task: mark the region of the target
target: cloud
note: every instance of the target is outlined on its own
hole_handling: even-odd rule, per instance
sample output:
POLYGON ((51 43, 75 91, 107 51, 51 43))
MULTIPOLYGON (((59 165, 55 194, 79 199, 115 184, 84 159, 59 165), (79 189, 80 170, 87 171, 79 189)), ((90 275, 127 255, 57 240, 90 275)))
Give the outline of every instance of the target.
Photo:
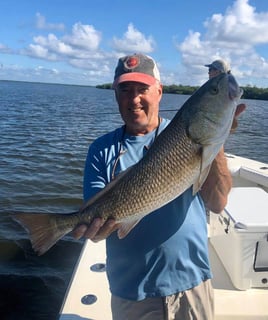
POLYGON ((12 49, 3 44, 0 43, 0 53, 8 54, 12 53, 12 49))
POLYGON ((101 39, 101 33, 96 30, 93 26, 88 25, 84 25, 80 23, 77 23, 73 26, 71 34, 66 34, 60 38, 55 35, 56 34, 51 33, 46 36, 37 36, 33 38, 34 43, 30 44, 27 48, 21 51, 22 54, 28 55, 32 57, 39 58, 52 61, 70 61, 73 59, 88 59, 93 56, 95 59, 101 55, 95 53, 98 52, 101 39))
POLYGON ((225 15, 215 14, 209 19, 205 22, 205 26, 208 30, 207 35, 211 41, 222 43, 231 42, 233 46, 237 45, 238 41, 240 45, 244 45, 247 49, 248 46, 257 44, 268 43, 268 33, 262 31, 267 30, 268 26, 268 13, 256 13, 255 8, 249 5, 247 0, 237 0, 232 7, 227 8, 225 15))
POLYGON ((214 14, 204 22, 205 32, 204 34, 190 30, 183 42, 177 44, 177 48, 181 55, 183 63, 187 69, 188 77, 185 71, 184 76, 191 80, 191 73, 195 74, 197 79, 200 73, 199 80, 200 83, 204 81, 204 76, 203 65, 210 62, 215 59, 219 58, 223 58, 231 63, 233 72, 237 77, 268 78, 267 58, 260 56, 256 51, 255 47, 264 44, 268 44, 268 13, 264 12, 258 13, 254 7, 249 5, 248 0, 236 0, 231 7, 227 8, 225 14, 214 14), (256 65, 256 60, 260 63, 256 65))
POLYGON ((46 22, 46 18, 39 13, 36 13, 36 27, 37 29, 46 30, 56 30, 63 31, 65 28, 64 24, 60 23, 56 24, 52 23, 48 23, 46 22))
MULTIPOLYGON (((151 36, 147 37, 135 28, 132 23, 129 24, 126 32, 124 33, 122 38, 113 37, 111 46, 112 52, 104 52, 100 47, 102 39, 102 34, 91 25, 87 25, 77 22, 72 27, 71 33, 66 33, 63 35, 59 36, 54 33, 50 33, 46 36, 42 35, 35 36, 32 43, 25 49, 20 50, 20 54, 50 61, 64 61, 75 67, 88 69, 93 68, 93 71, 97 69, 96 63, 100 64, 99 69, 107 69, 108 61, 122 54, 126 54, 130 52, 138 52, 149 53, 153 51, 155 44, 154 40, 151 36)), ((38 13, 36 15, 36 26, 40 29, 52 29, 63 30, 64 26, 61 24, 55 24, 47 23, 45 17, 38 13)))
POLYGON ((126 32, 124 33, 123 38, 119 39, 116 37, 113 38, 113 47, 116 51, 123 52, 132 52, 130 53, 138 52, 149 53, 153 51, 154 49, 155 44, 153 39, 154 38, 150 36, 147 38, 130 23, 126 32))
MULTIPOLYGON (((204 65, 218 58, 223 58, 230 62, 233 73, 240 79, 244 79, 244 84, 254 84, 267 83, 268 75, 268 53, 264 49, 268 43, 268 12, 259 12, 246 0, 234 0, 232 5, 223 12, 211 15, 203 23, 204 31, 190 29, 182 42, 173 40, 173 44, 182 59, 178 59, 176 67, 173 58, 165 58, 168 64, 173 61, 169 71, 164 64, 159 63, 162 79, 164 84, 178 83, 195 85, 203 83, 208 78, 207 71, 204 65)), ((75 82, 79 81, 79 75, 88 84, 111 82, 115 61, 119 56, 130 53, 139 52, 150 54, 156 50, 156 42, 153 36, 145 34, 132 23, 129 23, 120 35, 115 35, 106 41, 106 36, 92 25, 75 22, 69 31, 62 23, 49 23, 42 14, 37 13, 35 23, 38 32, 23 49, 13 49, 0 42, 0 53, 10 55, 22 55, 42 60, 47 68, 39 69, 39 75, 44 74, 44 79, 53 74, 53 69, 58 70, 56 81, 61 78, 63 83, 74 75, 75 82)), ((25 72, 21 71, 21 76, 30 73, 27 69, 25 72)), ((8 64, 6 62, 3 68, 7 73, 8 64)), ((168 41, 168 33, 164 40, 168 41)))
POLYGON ((79 22, 74 24, 70 33, 59 36, 54 33, 50 33, 46 36, 40 35, 34 37, 32 43, 26 48, 20 51, 21 54, 48 61, 63 62, 67 63, 69 66, 85 70, 88 77, 95 77, 95 82, 102 82, 102 76, 108 83, 112 78, 112 68, 114 68, 114 59, 120 55, 135 52, 140 52, 147 53, 153 51, 154 45, 154 41, 152 37, 146 37, 133 26, 133 24, 129 24, 127 30, 121 39, 114 37, 112 43, 111 52, 106 52, 101 49, 102 34, 91 25, 86 25, 79 22))
POLYGON ((93 26, 89 25, 84 25, 79 22, 80 23, 77 23, 73 26, 71 35, 67 35, 63 37, 63 41, 64 41, 68 44, 75 47, 86 50, 94 51, 98 49, 101 39, 101 33, 94 28, 93 26))

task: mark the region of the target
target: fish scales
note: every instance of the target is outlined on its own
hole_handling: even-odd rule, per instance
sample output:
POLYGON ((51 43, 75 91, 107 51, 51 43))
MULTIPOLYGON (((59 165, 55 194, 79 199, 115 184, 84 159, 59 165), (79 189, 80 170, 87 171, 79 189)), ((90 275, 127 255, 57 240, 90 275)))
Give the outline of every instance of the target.
MULTIPOLYGON (((158 144, 159 146, 154 148, 154 152, 152 157, 148 156, 142 161, 136 165, 135 170, 133 169, 118 183, 116 189, 110 189, 105 195, 107 201, 96 201, 94 205, 86 207, 85 210, 81 210, 80 220, 84 222, 87 216, 90 220, 92 216, 101 216, 105 218, 112 217, 118 220, 122 219, 127 215, 140 214, 154 208, 157 203, 158 196, 161 204, 166 194, 162 192, 167 189, 166 186, 167 182, 174 181, 177 186, 176 179, 181 179, 179 174, 173 174, 180 166, 180 162, 185 164, 185 158, 186 150, 183 146, 183 139, 179 140, 177 136, 171 134, 172 140, 166 133, 164 141, 166 148, 162 148, 163 142, 158 144), (127 189, 128 197, 124 196, 127 189), (179 148, 182 151, 176 152, 179 148), (167 148, 168 144, 171 147, 167 148), (176 145, 181 144, 181 146, 176 145)), ((189 176, 186 170, 179 170, 185 173, 189 176)), ((190 144, 190 140, 186 137, 188 141, 188 147, 190 144)), ((189 154, 192 155, 191 149, 189 154)))
POLYGON ((222 74, 208 81, 195 92, 184 104, 169 124, 159 135, 145 156, 136 164, 120 175, 86 203, 82 207, 78 212, 66 215, 56 214, 36 214, 24 213, 16 214, 12 217, 19 222, 28 230, 33 248, 39 255, 44 253, 62 237, 81 223, 90 224, 95 217, 100 217, 105 220, 112 218, 118 222, 118 238, 124 238, 138 222, 146 215, 171 201, 192 186, 194 194, 198 191, 205 179, 213 160, 228 137, 237 103, 241 96, 242 92, 232 75, 222 74))
POLYGON ((175 198, 178 194, 183 192, 187 188, 189 181, 189 177, 192 181, 199 173, 200 155, 197 154, 200 148, 193 145, 184 130, 185 139, 169 139, 170 135, 168 130, 166 132, 164 141, 156 141, 157 146, 153 150, 152 154, 145 157, 134 167, 118 182, 117 187, 109 190, 106 195, 106 202, 101 201, 97 202, 92 206, 87 207, 82 214, 88 217, 93 215, 98 216, 108 210, 108 216, 120 221, 127 216, 141 215, 156 209, 175 198), (165 148, 161 147, 165 142, 165 148), (186 150, 185 145, 190 149, 186 150), (185 140, 189 140, 184 145, 185 140), (90 212, 95 212, 95 214, 90 214, 90 212))

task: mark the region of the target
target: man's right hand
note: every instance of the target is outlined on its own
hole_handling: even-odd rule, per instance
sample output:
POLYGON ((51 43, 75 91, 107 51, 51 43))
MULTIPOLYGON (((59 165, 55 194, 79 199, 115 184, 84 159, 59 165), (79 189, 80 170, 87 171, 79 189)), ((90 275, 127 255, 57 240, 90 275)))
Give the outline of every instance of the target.
POLYGON ((83 237, 90 239, 94 242, 97 242, 106 238, 114 231, 119 228, 119 224, 117 224, 115 220, 111 219, 106 220, 99 218, 95 218, 89 226, 88 226, 84 224, 77 226, 72 232, 72 236, 77 240, 83 237))

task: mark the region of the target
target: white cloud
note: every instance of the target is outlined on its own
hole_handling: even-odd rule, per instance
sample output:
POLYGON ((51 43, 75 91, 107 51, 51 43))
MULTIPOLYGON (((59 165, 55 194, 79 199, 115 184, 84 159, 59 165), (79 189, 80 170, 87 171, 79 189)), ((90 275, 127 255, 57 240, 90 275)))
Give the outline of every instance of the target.
POLYGON ((72 33, 71 35, 67 35, 63 37, 63 41, 75 47, 83 49, 93 51, 98 50, 100 42, 101 42, 101 33, 94 28, 93 26, 89 25, 84 25, 79 22, 74 25, 72 29, 72 33))
POLYGON ((37 29, 52 30, 56 30, 63 31, 65 28, 64 24, 60 23, 56 24, 52 23, 47 23, 45 17, 40 14, 41 13, 36 13, 36 27, 37 29))
POLYGON ((0 43, 0 53, 3 53, 7 54, 12 53, 12 49, 5 45, 0 43))
POLYGON ((113 46, 116 51, 127 52, 127 53, 132 52, 130 53, 138 52, 149 53, 153 51, 154 47, 154 42, 153 37, 150 36, 147 38, 130 23, 126 32, 124 33, 123 38, 119 39, 116 37, 113 38, 113 46))
POLYGON ((191 74, 194 74, 196 79, 201 83, 208 78, 204 74, 203 65, 212 61, 218 58, 223 58, 231 63, 233 73, 239 78, 245 77, 250 83, 250 78, 259 79, 268 79, 268 55, 265 57, 260 56, 254 47, 263 44, 268 44, 268 12, 257 13, 254 7, 249 5, 248 0, 236 0, 233 5, 227 8, 225 14, 214 14, 203 23, 207 31, 203 34, 190 30, 187 36, 182 43, 177 44, 177 48, 181 55, 184 66, 187 67, 187 71, 181 75, 187 81, 191 82, 191 74))
MULTIPOLYGON (((267 87, 268 71, 268 52, 261 49, 268 43, 268 12, 257 12, 255 8, 249 4, 249 0, 234 0, 233 5, 227 8, 225 12, 213 14, 204 21, 204 31, 190 29, 184 40, 180 43, 175 44, 182 58, 177 60, 178 66, 174 65, 174 60, 169 71, 165 70, 165 65, 159 64, 161 71, 161 78, 165 84, 178 83, 193 85, 201 84, 208 78, 207 71, 204 65, 217 58, 224 58, 231 63, 232 71, 238 79, 245 79, 243 84, 249 84, 253 83, 259 86, 265 81, 267 87)), ((92 25, 79 23, 74 23, 71 29, 67 30, 62 23, 53 23, 47 22, 45 17, 37 12, 36 17, 36 26, 40 33, 35 35, 25 49, 10 49, 10 47, 0 43, 0 53, 12 55, 19 54, 36 58, 43 61, 46 68, 39 68, 40 80, 43 73, 44 79, 50 80, 49 76, 55 75, 55 81, 64 82, 73 76, 73 83, 78 82, 80 75, 87 84, 110 82, 113 77, 113 72, 115 61, 118 57, 128 53, 139 52, 150 54, 155 51, 156 43, 153 37, 139 30, 130 22, 121 35, 116 35, 108 39, 92 25), (68 74, 62 71, 68 70, 68 74)), ((7 62, 2 69, 8 74, 7 62)), ((31 74, 28 68, 25 72, 21 72, 21 76, 26 73, 31 74)), ((167 63, 172 59, 166 58, 167 63)))
POLYGON ((97 59, 101 56, 98 51, 101 38, 100 32, 96 31, 93 26, 87 25, 83 25, 80 23, 76 23, 72 29, 72 33, 63 35, 60 39, 55 34, 51 33, 46 36, 37 36, 33 38, 34 43, 30 44, 27 49, 20 52, 30 56, 47 60, 62 61, 71 61, 72 59, 81 60, 90 58, 97 59))
POLYGON ((66 33, 60 37, 53 33, 50 33, 46 36, 40 35, 33 37, 33 42, 26 49, 21 50, 21 54, 27 55, 33 57, 50 61, 63 61, 75 68, 83 69, 87 71, 87 75, 101 79, 101 75, 111 81, 113 74, 112 68, 114 68, 114 59, 123 54, 130 52, 142 52, 147 53, 153 51, 154 41, 151 37, 146 37, 131 24, 128 25, 128 28, 121 39, 113 38, 112 46, 115 51, 109 52, 105 52, 100 48, 102 37, 101 33, 91 25, 84 25, 79 22, 73 25, 71 33, 66 33))
POLYGON ((30 44, 27 50, 22 50, 21 53, 24 54, 31 56, 31 57, 43 59, 53 61, 59 60, 58 59, 57 55, 51 52, 49 52, 48 48, 38 44, 30 44))
POLYGON ((268 29, 268 13, 256 13, 255 8, 249 5, 247 0, 237 0, 232 7, 227 8, 225 15, 217 14, 214 15, 204 23, 208 31, 207 35, 211 40, 220 41, 218 42, 225 41, 232 42, 236 44, 238 42, 243 45, 242 40, 246 46, 251 45, 264 43, 268 43, 268 33, 263 31, 268 29))
POLYGON ((57 55, 69 55, 73 53, 73 50, 71 46, 65 43, 59 39, 53 34, 49 34, 47 38, 42 36, 35 37, 34 40, 36 44, 43 47, 43 48, 47 49, 48 52, 52 52, 57 55))

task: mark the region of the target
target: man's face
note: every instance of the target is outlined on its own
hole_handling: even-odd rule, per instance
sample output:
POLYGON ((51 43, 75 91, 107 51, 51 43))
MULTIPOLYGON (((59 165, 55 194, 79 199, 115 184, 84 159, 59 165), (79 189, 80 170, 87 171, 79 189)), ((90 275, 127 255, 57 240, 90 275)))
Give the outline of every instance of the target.
POLYGON ((126 125, 127 132, 134 135, 142 135, 155 129, 158 123, 158 119, 159 105, 162 95, 162 85, 157 82, 153 85, 150 86, 139 82, 124 82, 119 84, 115 90, 116 98, 119 106, 119 110, 124 121, 126 125))
POLYGON ((210 67, 208 71, 209 77, 210 80, 212 78, 215 77, 221 73, 221 71, 215 68, 211 67, 210 67))

